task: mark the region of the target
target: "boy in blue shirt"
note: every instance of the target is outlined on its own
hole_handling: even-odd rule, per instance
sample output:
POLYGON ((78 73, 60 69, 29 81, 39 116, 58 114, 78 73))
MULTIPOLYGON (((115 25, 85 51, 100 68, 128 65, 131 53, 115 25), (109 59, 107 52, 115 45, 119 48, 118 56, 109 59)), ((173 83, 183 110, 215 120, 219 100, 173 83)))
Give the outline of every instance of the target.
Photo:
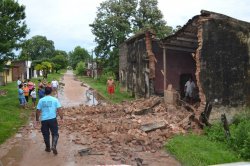
POLYGON ((43 98, 45 95, 45 91, 43 87, 41 86, 39 86, 38 93, 39 99, 43 98))
POLYGON ((51 149, 55 155, 58 153, 56 148, 59 136, 58 131, 58 125, 56 117, 57 117, 57 113, 58 113, 62 121, 63 119, 63 114, 61 109, 61 105, 58 100, 57 98, 51 96, 52 88, 50 87, 46 87, 45 90, 45 97, 41 98, 39 101, 37 106, 36 119, 37 123, 39 120, 39 116, 41 116, 41 129, 46 147, 45 151, 50 153, 51 149), (52 147, 50 150, 50 132, 51 130, 52 140, 52 147))

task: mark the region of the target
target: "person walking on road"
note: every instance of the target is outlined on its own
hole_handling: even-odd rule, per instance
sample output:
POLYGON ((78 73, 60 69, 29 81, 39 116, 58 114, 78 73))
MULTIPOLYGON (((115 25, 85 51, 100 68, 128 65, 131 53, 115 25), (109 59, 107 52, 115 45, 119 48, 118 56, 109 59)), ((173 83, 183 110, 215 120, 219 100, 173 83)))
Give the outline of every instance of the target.
POLYGON ((52 89, 51 87, 46 87, 45 90, 45 97, 41 98, 38 103, 37 107, 36 118, 37 123, 39 120, 40 114, 41 116, 41 131, 43 135, 45 144, 46 146, 45 150, 46 152, 50 152, 52 150, 55 155, 58 153, 56 148, 59 136, 58 129, 58 123, 56 118, 58 113, 62 121, 63 119, 63 114, 61 109, 61 105, 57 98, 56 98, 52 96, 51 97, 52 89), (52 146, 50 150, 50 133, 51 131, 52 139, 52 146))

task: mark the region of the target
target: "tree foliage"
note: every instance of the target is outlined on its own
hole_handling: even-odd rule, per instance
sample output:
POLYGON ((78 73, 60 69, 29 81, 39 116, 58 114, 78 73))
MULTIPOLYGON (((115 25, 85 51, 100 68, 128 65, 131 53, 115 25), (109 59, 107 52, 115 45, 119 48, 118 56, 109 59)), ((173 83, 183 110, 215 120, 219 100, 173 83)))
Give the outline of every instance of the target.
POLYGON ((17 1, 11 0, 0 0, 0 63, 3 64, 3 61, 7 59, 12 56, 13 56, 12 51, 12 50, 16 48, 16 49, 20 47, 23 38, 25 38, 28 32, 27 26, 24 20, 26 16, 25 15, 25 6, 21 5, 19 5, 17 1))
POLYGON ((101 57, 107 58, 113 50, 113 49, 117 49, 119 46, 126 38, 132 31, 131 26, 131 20, 133 17, 135 13, 136 7, 136 0, 119 0, 121 1, 113 0, 108 0, 101 3, 99 8, 98 9, 97 16, 92 24, 89 25, 92 27, 92 32, 95 36, 95 41, 98 45, 95 49, 96 56, 97 55, 101 57))
POLYGON ((47 58, 52 58, 54 55, 55 50, 54 43, 52 40, 46 40, 48 39, 44 36, 40 36, 39 35, 32 37, 32 38, 25 41, 22 48, 20 59, 38 60, 40 59, 47 58))
POLYGON ((61 69, 65 69, 67 66, 68 62, 65 56, 63 55, 59 55, 61 54, 57 55, 53 58, 52 57, 52 61, 54 65, 54 69, 56 72, 57 74, 57 71, 61 69))
POLYGON ((158 8, 158 0, 141 0, 139 4, 139 8, 134 21, 135 25, 134 27, 136 32, 137 31, 140 30, 151 29, 156 32, 156 34, 159 38, 163 38, 172 33, 172 27, 166 25, 166 21, 163 18, 163 16, 161 12, 158 8))
POLYGON ((55 50, 54 55, 54 56, 58 55, 62 55, 67 59, 68 59, 68 55, 66 51, 60 50, 55 50))
POLYGON ((87 50, 83 48, 82 48, 79 46, 77 46, 73 51, 69 53, 69 62, 73 69, 75 69, 77 65, 78 62, 83 61, 85 62, 90 59, 90 56, 87 50))
POLYGON ((39 64, 36 64, 35 69, 35 70, 40 71, 38 70, 42 70, 44 78, 47 78, 47 76, 49 72, 52 68, 52 63, 47 61, 44 61, 39 64))
POLYGON ((81 61, 77 63, 76 70, 76 74, 79 75, 83 75, 86 70, 86 66, 84 62, 82 61, 81 61))
POLYGON ((160 38, 164 37, 172 32, 172 28, 166 25, 166 23, 163 19, 163 15, 157 6, 157 0, 140 0, 139 7, 136 0, 106 0, 100 4, 97 11, 97 15, 94 21, 90 26, 92 28, 92 32, 95 36, 95 41, 97 44, 94 51, 97 57, 102 59, 102 62, 106 68, 113 71, 117 74, 118 73, 119 59, 119 45, 125 41, 133 33, 135 33, 141 30, 151 29, 156 32, 157 36, 160 38))

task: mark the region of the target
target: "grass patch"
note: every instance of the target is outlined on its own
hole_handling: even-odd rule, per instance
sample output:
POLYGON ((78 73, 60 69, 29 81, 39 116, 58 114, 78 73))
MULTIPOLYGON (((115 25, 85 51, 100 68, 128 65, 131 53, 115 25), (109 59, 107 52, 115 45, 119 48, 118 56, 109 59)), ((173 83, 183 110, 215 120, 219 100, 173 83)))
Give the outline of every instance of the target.
POLYGON ((7 92, 6 96, 0 96, 0 144, 4 142, 7 138, 11 137, 20 127, 26 123, 31 112, 31 109, 23 110, 25 109, 20 108, 19 104, 17 82, 12 82, 14 83, 10 83, 5 86, 0 86, 0 90, 6 90, 7 92))
POLYGON ((122 101, 129 100, 135 99, 128 93, 126 92, 120 92, 120 88, 118 84, 115 89, 115 93, 113 99, 109 99, 109 96, 106 89, 106 84, 103 83, 95 79, 89 78, 91 77, 84 76, 80 76, 77 78, 86 83, 93 88, 98 91, 101 96, 102 94, 102 98, 103 96, 105 100, 108 100, 112 102, 113 103, 118 103, 122 101))
POLYGON ((188 166, 199 166, 224 163, 228 163, 232 162, 241 161, 241 160, 236 153, 228 149, 228 147, 223 143, 210 141, 206 136, 202 136, 194 135, 190 134, 190 135, 183 136, 179 135, 174 137, 170 140, 169 140, 165 146, 167 150, 177 158, 183 165, 188 166))

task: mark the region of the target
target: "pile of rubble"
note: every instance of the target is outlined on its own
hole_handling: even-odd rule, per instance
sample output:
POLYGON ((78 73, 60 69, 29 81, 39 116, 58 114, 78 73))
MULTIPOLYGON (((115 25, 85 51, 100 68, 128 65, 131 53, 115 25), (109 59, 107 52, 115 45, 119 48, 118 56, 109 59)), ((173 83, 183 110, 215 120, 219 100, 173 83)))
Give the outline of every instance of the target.
POLYGON ((120 104, 108 104, 91 107, 89 106, 84 106, 68 108, 64 108, 65 118, 65 122, 62 127, 66 128, 69 133, 67 134, 74 134, 75 138, 72 140, 77 144, 85 145, 99 152, 108 151, 114 160, 122 158, 130 158, 135 152, 149 151, 153 153, 162 148, 166 140, 175 134, 180 133, 186 133, 188 129, 196 127, 196 125, 190 121, 191 112, 187 111, 184 107, 165 106, 161 97, 152 97, 149 99, 140 99, 130 102, 124 102, 120 104))

